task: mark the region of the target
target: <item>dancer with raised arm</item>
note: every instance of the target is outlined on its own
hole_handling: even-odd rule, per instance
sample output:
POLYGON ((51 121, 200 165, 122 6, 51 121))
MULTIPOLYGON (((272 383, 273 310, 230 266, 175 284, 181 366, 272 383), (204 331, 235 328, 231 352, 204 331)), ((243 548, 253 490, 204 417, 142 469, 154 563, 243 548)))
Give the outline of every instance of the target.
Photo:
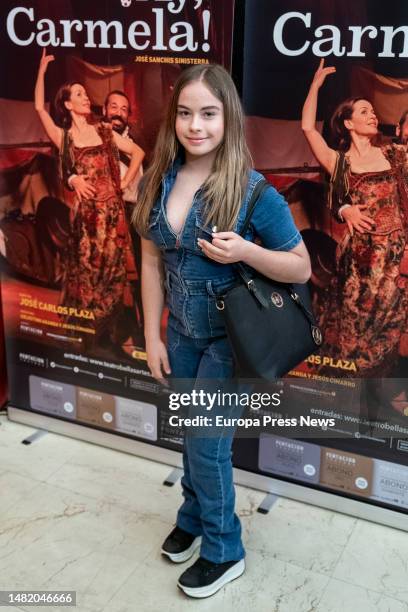
POLYGON ((392 144, 378 145, 378 120, 370 102, 363 98, 349 98, 339 105, 331 118, 331 126, 336 148, 331 148, 316 128, 316 113, 319 90, 328 76, 335 72, 335 67, 325 67, 322 59, 315 74, 303 108, 302 123, 303 132, 317 160, 330 176, 330 190, 329 205, 336 219, 347 224, 347 231, 337 250, 337 274, 331 286, 322 324, 325 340, 324 355, 353 362, 357 368, 351 374, 357 377, 376 377, 391 374, 397 362, 400 337, 407 324, 407 299, 400 273, 400 265, 407 239, 407 223, 403 199, 403 187, 408 175, 406 151, 403 146, 392 144))
POLYGON ((85 88, 79 83, 69 83, 62 86, 57 93, 55 104, 58 115, 58 126, 44 107, 44 79, 49 63, 54 60, 54 55, 46 55, 45 48, 41 58, 35 90, 35 107, 50 139, 60 151, 61 173, 65 182, 74 167, 77 175, 75 186, 76 197, 72 211, 72 228, 68 247, 65 254, 65 270, 61 303, 67 306, 92 312, 95 326, 95 339, 100 343, 117 346, 126 338, 126 330, 120 329, 120 319, 124 305, 132 303, 132 292, 129 285, 128 277, 134 264, 129 231, 126 221, 122 193, 138 173, 144 155, 142 150, 131 140, 123 138, 109 127, 91 122, 91 104, 85 88), (132 157, 126 175, 121 180, 119 169, 119 150, 132 157))

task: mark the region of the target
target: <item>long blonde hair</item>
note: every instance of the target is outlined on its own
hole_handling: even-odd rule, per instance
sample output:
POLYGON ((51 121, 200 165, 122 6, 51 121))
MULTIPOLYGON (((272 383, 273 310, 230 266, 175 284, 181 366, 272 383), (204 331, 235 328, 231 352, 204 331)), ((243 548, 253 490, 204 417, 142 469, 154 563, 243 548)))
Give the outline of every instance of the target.
POLYGON ((167 114, 158 135, 151 163, 143 178, 137 203, 134 210, 132 220, 138 232, 145 237, 148 232, 149 216, 153 205, 159 195, 163 176, 174 162, 182 148, 176 137, 175 126, 179 96, 184 87, 195 81, 202 81, 216 98, 223 104, 224 120, 224 138, 216 154, 212 171, 203 187, 203 197, 205 204, 205 218, 206 224, 218 225, 219 231, 228 231, 234 228, 245 193, 248 177, 248 172, 252 165, 251 158, 245 139, 243 113, 240 101, 233 80, 225 69, 218 65, 200 65, 190 66, 182 72, 174 85, 172 97, 168 107, 167 114))

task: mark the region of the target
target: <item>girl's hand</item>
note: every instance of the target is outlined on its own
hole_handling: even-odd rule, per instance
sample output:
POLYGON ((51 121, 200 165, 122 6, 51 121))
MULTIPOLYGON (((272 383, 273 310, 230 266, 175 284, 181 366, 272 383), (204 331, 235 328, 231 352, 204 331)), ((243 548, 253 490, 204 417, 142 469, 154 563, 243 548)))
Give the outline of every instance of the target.
POLYGON ((129 181, 128 181, 123 178, 124 179, 121 179, 120 187, 122 191, 126 190, 129 185, 129 181))
POLYGON ((319 66, 315 74, 312 82, 312 86, 314 85, 319 89, 323 84, 327 76, 336 72, 336 68, 332 66, 328 67, 324 67, 324 58, 322 58, 320 62, 319 66))
POLYGON ((169 375, 171 371, 169 363, 167 350, 165 344, 160 340, 156 341, 146 341, 147 364, 154 378, 160 383, 168 387, 168 383, 164 376, 165 375, 169 375))
POLYGON ((370 217, 364 214, 360 211, 366 209, 368 205, 353 205, 345 208, 341 211, 341 215, 346 222, 348 227, 352 235, 355 228, 360 234, 375 228, 375 221, 370 217))
POLYGON ((251 244, 241 236, 234 232, 230 231, 228 232, 218 232, 213 234, 213 241, 211 243, 203 239, 198 239, 198 245, 202 250, 204 254, 218 263, 229 264, 244 261, 247 251, 251 244))
POLYGON ((45 73, 48 67, 49 63, 55 60, 55 56, 53 55, 46 55, 46 48, 44 47, 43 49, 39 67, 39 71, 43 73, 45 73))

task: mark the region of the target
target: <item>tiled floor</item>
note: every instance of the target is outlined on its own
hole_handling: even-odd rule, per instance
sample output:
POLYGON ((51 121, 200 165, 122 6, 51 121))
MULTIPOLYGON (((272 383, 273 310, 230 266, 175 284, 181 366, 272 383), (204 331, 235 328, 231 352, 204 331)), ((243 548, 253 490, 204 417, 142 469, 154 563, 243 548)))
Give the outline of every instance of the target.
MULTIPOLYGON (((168 466, 50 433, 28 447, 20 441, 32 432, 32 428, 11 422, 3 415, 0 420, 0 585, 2 590, 77 590, 77 609, 81 612, 165 612, 201 611, 246 612, 250 609, 259 612, 408 612, 408 534, 403 532, 286 499, 280 499, 267 516, 255 512, 263 497, 263 493, 237 486, 237 508, 242 521, 247 555, 247 571, 240 579, 230 584, 211 599, 190 600, 176 588, 176 579, 186 566, 175 566, 160 557, 159 546, 171 528, 180 499, 180 486, 165 487, 161 484, 170 471, 168 466)), ((21 610, 70 610, 64 607, 22 607, 21 610)))

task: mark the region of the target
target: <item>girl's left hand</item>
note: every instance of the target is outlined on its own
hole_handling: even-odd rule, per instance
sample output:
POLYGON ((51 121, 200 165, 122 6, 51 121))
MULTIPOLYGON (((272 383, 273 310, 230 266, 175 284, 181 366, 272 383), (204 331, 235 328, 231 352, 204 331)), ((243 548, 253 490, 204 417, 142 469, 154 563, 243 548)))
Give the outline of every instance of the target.
POLYGON ((205 255, 219 263, 230 264, 245 260, 246 254, 251 244, 235 232, 230 231, 228 232, 218 232, 213 234, 213 241, 211 243, 203 239, 198 239, 198 245, 202 250, 205 255))

